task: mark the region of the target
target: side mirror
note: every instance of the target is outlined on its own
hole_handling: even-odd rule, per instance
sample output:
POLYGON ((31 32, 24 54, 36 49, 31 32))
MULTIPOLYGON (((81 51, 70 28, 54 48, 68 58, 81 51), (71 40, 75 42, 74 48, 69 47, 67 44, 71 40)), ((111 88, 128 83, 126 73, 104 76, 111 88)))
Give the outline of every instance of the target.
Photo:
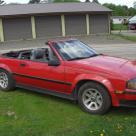
POLYGON ((58 60, 49 60, 48 65, 49 66, 59 66, 60 65, 60 61, 58 60))

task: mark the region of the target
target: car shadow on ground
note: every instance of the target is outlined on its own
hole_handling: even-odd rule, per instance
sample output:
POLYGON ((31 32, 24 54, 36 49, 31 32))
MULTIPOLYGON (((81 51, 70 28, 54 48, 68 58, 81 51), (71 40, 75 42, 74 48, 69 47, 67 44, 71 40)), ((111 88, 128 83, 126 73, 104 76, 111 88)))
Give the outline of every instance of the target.
POLYGON ((75 103, 76 105, 76 102, 63 98, 51 95, 47 94, 40 93, 35 91, 28 90, 20 88, 18 88, 14 90, 17 91, 27 94, 32 95, 43 98, 52 100, 53 101, 59 102, 62 103, 60 102, 64 103, 71 104, 75 103))
MULTIPOLYGON (((75 107, 79 104, 78 103, 77 101, 73 101, 66 99, 50 95, 46 94, 44 94, 28 90, 18 88, 14 91, 18 91, 29 95, 33 95, 39 97, 45 98, 46 100, 48 99, 54 102, 57 102, 62 103, 67 105, 71 105, 72 107, 76 106, 75 107)), ((128 115, 126 116, 131 115, 136 115, 136 108, 124 107, 112 107, 106 115, 108 114, 111 115, 109 114, 116 115, 128 115)))
POLYGON ((124 107, 112 107, 109 113, 115 114, 116 116, 116 114, 121 115, 136 115, 136 108, 124 107))

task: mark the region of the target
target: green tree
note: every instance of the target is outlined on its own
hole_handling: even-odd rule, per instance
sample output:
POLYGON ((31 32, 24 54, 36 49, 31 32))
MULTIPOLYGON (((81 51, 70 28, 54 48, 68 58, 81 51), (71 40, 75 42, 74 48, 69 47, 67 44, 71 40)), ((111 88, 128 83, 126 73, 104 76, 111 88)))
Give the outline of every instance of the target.
POLYGON ((131 7, 131 8, 128 9, 128 16, 132 16, 136 15, 136 9, 131 7))
POLYGON ((90 0, 86 0, 85 2, 90 2, 90 0))
POLYGON ((4 1, 2 0, 0 0, 0 5, 4 4, 4 1))
POLYGON ((80 0, 55 0, 52 2, 80 2, 80 0))
POLYGON ((132 8, 129 8, 126 6, 117 5, 109 3, 104 3, 106 4, 102 4, 106 7, 107 7, 113 11, 113 16, 134 16, 136 13, 136 9, 135 9, 131 7, 132 8))
POLYGON ((98 0, 94 0, 91 2, 96 3, 98 3, 99 4, 98 0))
POLYGON ((30 0, 29 3, 31 4, 40 3, 41 0, 30 0))

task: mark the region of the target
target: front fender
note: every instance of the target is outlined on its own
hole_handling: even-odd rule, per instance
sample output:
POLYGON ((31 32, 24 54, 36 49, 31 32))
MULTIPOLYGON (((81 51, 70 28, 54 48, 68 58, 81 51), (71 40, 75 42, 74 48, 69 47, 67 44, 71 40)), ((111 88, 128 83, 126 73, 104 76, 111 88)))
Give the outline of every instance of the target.
POLYGON ((110 81, 106 78, 102 76, 98 75, 88 74, 82 74, 78 76, 77 76, 74 81, 71 89, 74 90, 74 89, 79 82, 85 80, 87 80, 97 82, 103 85, 108 91, 111 97, 112 103, 114 106, 118 106, 118 100, 116 96, 114 87, 113 86, 110 81))

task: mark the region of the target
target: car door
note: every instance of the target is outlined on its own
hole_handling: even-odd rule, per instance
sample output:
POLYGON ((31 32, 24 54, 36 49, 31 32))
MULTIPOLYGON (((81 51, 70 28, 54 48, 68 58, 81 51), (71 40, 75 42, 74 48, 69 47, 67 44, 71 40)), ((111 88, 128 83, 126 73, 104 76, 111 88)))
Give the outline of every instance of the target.
POLYGON ((65 77, 64 64, 62 63, 58 66, 50 66, 49 67, 48 62, 43 62, 28 60, 20 60, 20 64, 19 71, 20 74, 17 75, 17 80, 20 82, 18 83, 26 86, 35 87, 51 91, 64 92, 66 92, 69 86, 69 84, 65 82, 65 77))

